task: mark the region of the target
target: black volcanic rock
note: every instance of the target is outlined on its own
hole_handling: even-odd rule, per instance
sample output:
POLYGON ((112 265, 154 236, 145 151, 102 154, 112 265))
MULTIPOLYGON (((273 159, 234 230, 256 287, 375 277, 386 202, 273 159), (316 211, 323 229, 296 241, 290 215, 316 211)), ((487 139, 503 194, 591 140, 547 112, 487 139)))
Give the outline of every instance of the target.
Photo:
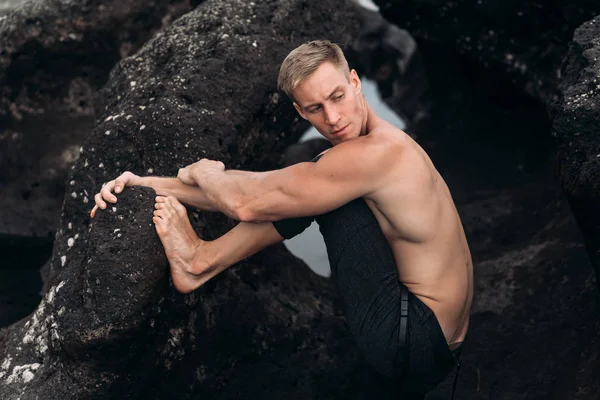
POLYGON ((600 135, 600 55, 600 17, 596 17, 577 29, 563 68, 563 77, 560 84, 561 100, 553 110, 555 133, 559 148, 558 171, 563 187, 575 216, 584 235, 588 252, 595 266, 597 275, 600 276, 600 196, 600 144, 598 139, 600 135))
POLYGON ((441 44, 458 52, 488 68, 491 72, 504 75, 528 94, 549 105, 558 95, 557 85, 561 65, 574 30, 585 21, 600 13, 600 3, 593 0, 558 2, 550 0, 534 1, 500 0, 374 0, 386 19, 411 33, 419 43, 441 44))
POLYGON ((158 30, 192 7, 187 0, 53 1, 25 1, 0 14, 0 190, 6 199, 0 212, 0 234, 46 239, 55 235, 68 172, 79 155, 79 149, 92 128, 94 119, 93 98, 106 81, 109 73, 119 59, 133 53, 158 30))

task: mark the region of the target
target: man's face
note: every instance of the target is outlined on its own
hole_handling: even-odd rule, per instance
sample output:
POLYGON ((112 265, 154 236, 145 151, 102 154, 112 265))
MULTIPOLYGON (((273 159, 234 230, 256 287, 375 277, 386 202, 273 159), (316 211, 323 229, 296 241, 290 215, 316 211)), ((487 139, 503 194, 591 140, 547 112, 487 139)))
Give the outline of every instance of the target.
POLYGON ((361 93, 361 83, 355 70, 351 70, 349 80, 344 73, 330 62, 325 62, 319 66, 316 71, 299 84, 292 93, 295 99, 294 106, 301 116, 306 119, 327 139, 334 145, 353 138, 360 136, 366 111, 361 93))

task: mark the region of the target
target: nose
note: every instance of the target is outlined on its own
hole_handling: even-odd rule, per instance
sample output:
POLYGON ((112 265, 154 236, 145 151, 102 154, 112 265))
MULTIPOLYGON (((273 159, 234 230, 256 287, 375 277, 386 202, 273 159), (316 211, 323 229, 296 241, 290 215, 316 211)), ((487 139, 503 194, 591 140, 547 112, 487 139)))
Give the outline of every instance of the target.
POLYGON ((329 125, 336 125, 339 121, 341 117, 339 112, 334 107, 329 107, 324 109, 326 121, 329 125))

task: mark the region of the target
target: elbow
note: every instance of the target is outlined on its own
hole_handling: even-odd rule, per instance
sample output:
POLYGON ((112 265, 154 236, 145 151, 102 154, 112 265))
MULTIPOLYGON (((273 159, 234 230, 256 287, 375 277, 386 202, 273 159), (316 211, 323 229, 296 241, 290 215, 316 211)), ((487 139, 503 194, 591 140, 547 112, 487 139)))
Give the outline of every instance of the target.
POLYGON ((244 200, 241 196, 237 196, 230 200, 228 208, 230 212, 229 211, 229 216, 241 222, 253 222, 255 219, 255 214, 251 207, 249 206, 248 202, 244 200))
POLYGON ((236 212, 235 217, 238 221, 243 222, 253 222, 256 220, 254 216, 250 210, 246 209, 241 209, 236 212))
POLYGON ((248 222, 252 223, 269 221, 273 221, 271 214, 264 211, 264 207, 261 206, 259 202, 253 201, 246 201, 242 200, 235 203, 232 207, 232 213, 231 217, 241 222, 248 222))

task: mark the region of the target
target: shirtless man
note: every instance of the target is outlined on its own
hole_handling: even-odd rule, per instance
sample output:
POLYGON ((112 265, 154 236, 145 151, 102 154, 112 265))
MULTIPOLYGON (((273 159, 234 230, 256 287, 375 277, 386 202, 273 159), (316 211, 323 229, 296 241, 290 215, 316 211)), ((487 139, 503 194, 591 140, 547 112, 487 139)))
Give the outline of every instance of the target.
POLYGON ((158 192, 153 220, 170 262, 172 279, 177 291, 190 292, 233 264, 263 248, 295 235, 311 222, 305 216, 316 216, 326 243, 332 274, 348 324, 361 352, 374 368, 384 375, 400 380, 404 391, 424 393, 432 388, 451 370, 454 360, 452 351, 461 346, 467 332, 473 292, 472 262, 464 231, 448 187, 425 152, 409 135, 378 117, 361 94, 361 82, 355 70, 350 70, 340 47, 327 41, 313 41, 298 47, 287 56, 280 69, 279 86, 292 100, 295 109, 334 145, 315 162, 304 162, 278 170, 263 172, 226 170, 222 162, 203 159, 180 170, 177 178, 140 177, 128 172, 107 183, 95 197, 96 205, 90 215, 118 200, 113 193, 120 193, 125 186, 151 186, 158 192), (181 203, 209 211, 220 211, 241 222, 223 237, 211 242, 200 241, 190 225, 185 208, 181 203))

